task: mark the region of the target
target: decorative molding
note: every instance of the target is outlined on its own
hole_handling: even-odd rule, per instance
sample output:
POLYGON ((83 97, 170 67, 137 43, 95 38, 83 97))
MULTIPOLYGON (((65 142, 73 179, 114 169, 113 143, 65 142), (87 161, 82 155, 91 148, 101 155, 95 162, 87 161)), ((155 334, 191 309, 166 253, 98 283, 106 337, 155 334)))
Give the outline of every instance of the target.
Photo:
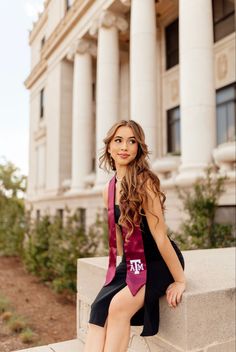
POLYGON ((80 0, 75 0, 70 9, 66 15, 60 22, 48 39, 45 43, 42 53, 43 58, 47 59, 58 46, 66 36, 78 22, 81 18, 93 4, 95 0, 86 0, 88 1, 80 0))
POLYGON ((179 94, 179 88, 178 83, 179 83, 177 79, 175 79, 170 83, 171 93, 171 99, 172 101, 176 101, 177 98, 178 100, 179 94))
MULTIPOLYGON (((41 60, 33 69, 28 77, 25 81, 25 85, 27 89, 30 89, 34 83, 41 75, 45 71, 47 67, 46 61, 60 44, 66 36, 73 28, 77 24, 80 19, 94 3, 94 0, 75 0, 72 6, 66 15, 59 23, 46 41, 42 50, 41 60)), ((34 29, 31 35, 34 37, 30 37, 30 45, 37 34, 34 29)), ((51 0, 46 1, 46 5, 47 7, 51 0)), ((46 11, 42 15, 46 14, 46 11)))
POLYGON ((46 136, 47 131, 45 126, 38 129, 38 130, 34 132, 34 140, 37 141, 43 138, 43 137, 47 137, 46 136))
POLYGON ((83 39, 79 39, 76 44, 76 52, 80 53, 78 54, 83 54, 88 52, 90 54, 93 56, 96 56, 97 51, 97 47, 95 43, 91 40, 83 39))
POLYGON ((48 19, 48 13, 47 9, 51 0, 46 0, 44 3, 44 8, 43 12, 38 14, 38 18, 36 22, 33 22, 33 27, 31 31, 30 30, 29 39, 29 44, 31 45, 33 41, 38 34, 39 32, 47 21, 48 19))
POLYGON ((92 37, 96 37, 97 35, 98 29, 102 27, 107 28, 115 27, 120 31, 123 33, 127 31, 129 26, 128 22, 124 17, 119 14, 117 14, 114 12, 108 10, 104 10, 97 19, 95 19, 89 31, 89 33, 92 37))
POLYGON ((228 70, 228 62, 227 57, 225 53, 222 53, 217 59, 217 76, 219 80, 221 80, 225 78, 227 74, 228 70))
POLYGON ((89 53, 91 56, 96 57, 97 51, 97 47, 94 41, 82 38, 81 38, 72 44, 69 50, 67 55, 67 59, 70 61, 73 61, 74 59, 74 55, 77 53, 82 54, 89 53))
POLYGON ((29 89, 30 89, 35 82, 47 69, 47 64, 46 60, 42 59, 34 68, 31 72, 27 79, 26 79, 24 83, 26 88, 29 89))

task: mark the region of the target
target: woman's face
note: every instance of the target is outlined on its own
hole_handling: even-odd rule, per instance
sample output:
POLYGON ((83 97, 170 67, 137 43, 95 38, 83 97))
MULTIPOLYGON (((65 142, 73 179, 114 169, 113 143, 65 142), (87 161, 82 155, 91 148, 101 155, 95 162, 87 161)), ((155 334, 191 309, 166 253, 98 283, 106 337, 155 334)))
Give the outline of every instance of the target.
POLYGON ((138 149, 138 143, 131 128, 127 126, 122 126, 117 129, 117 130, 109 145, 108 150, 115 162, 116 168, 120 166, 125 166, 135 159, 138 149))

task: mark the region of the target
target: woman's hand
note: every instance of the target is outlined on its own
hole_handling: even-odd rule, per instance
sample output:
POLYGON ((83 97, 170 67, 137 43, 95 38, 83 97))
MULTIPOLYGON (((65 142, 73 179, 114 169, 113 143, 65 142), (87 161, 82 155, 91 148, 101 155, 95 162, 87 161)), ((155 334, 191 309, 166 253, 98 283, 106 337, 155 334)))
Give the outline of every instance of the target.
POLYGON ((176 281, 169 285, 166 291, 166 298, 169 306, 175 308, 180 301, 181 301, 182 295, 186 288, 186 286, 185 282, 182 282, 176 281))

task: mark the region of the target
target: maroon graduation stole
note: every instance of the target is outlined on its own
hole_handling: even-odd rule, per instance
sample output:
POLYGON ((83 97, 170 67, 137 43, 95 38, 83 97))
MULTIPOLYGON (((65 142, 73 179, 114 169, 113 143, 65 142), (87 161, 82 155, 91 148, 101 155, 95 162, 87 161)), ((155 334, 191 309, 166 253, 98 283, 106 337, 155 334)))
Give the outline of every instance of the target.
MULTIPOLYGON (((126 282, 133 296, 135 296, 139 290, 146 282, 146 278, 147 272, 146 267, 146 263, 144 251, 142 235, 141 231, 140 226, 136 226, 128 242, 124 242, 124 248, 126 260, 127 271, 126 278, 126 282)), ((108 285, 113 279, 115 275, 116 269, 116 260, 117 254, 116 237, 115 214, 114 215, 115 197, 115 185, 116 181, 115 176, 110 180, 108 192, 108 218, 109 240, 109 264, 107 272, 106 279, 104 286, 108 285)), ((122 235, 124 240, 128 230, 124 227, 122 227, 122 235)))

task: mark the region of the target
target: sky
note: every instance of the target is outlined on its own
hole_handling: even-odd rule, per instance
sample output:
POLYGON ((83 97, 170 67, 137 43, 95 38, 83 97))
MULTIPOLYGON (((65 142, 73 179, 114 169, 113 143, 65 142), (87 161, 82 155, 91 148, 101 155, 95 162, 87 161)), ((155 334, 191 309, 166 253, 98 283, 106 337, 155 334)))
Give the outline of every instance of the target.
POLYGON ((28 43, 29 31, 32 27, 32 23, 37 19, 38 12, 42 11, 43 0, 11 0, 6 1, 0 0, 0 41, 1 45, 0 66, 0 164, 5 159, 12 162, 19 167, 21 174, 28 175, 29 133, 29 91, 24 87, 24 82, 30 72, 30 48, 28 43))

